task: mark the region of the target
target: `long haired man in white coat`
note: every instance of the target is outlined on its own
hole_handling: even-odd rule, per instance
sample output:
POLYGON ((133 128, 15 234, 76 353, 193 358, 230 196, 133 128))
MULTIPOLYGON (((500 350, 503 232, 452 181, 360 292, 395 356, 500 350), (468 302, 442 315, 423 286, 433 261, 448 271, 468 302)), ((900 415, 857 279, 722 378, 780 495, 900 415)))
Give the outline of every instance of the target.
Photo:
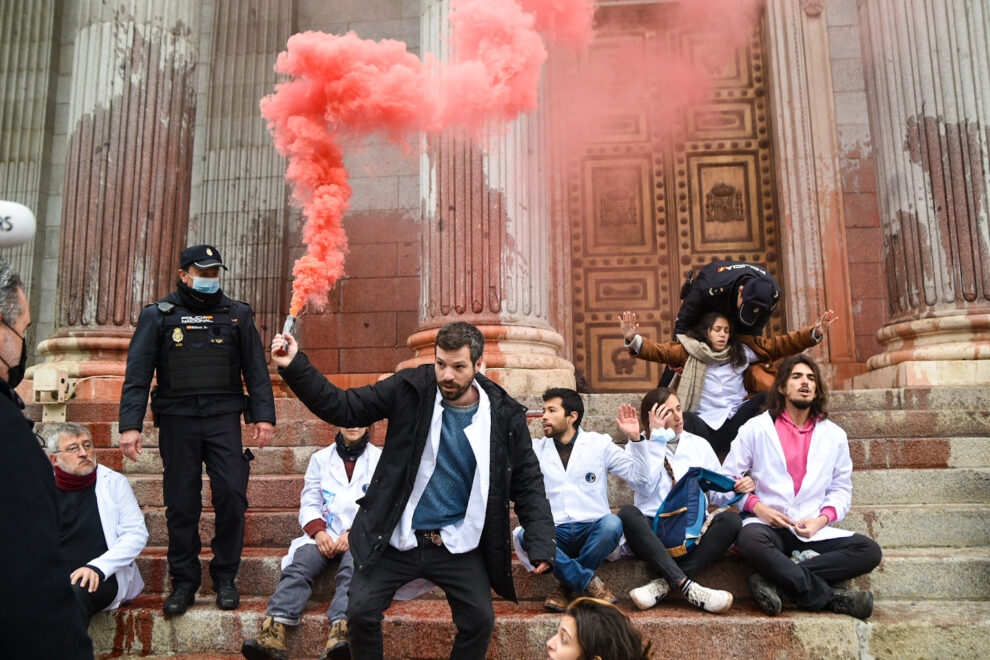
POLYGON ((100 611, 113 609, 141 594, 144 584, 135 561, 146 545, 148 535, 143 515, 127 480, 122 474, 98 464, 92 436, 87 427, 73 423, 65 423, 58 426, 47 442, 58 491, 60 552, 71 570, 69 577, 78 608, 86 621, 100 611))
POLYGON ((348 592, 353 572, 353 561, 349 548, 349 531, 358 508, 357 502, 367 490, 381 455, 381 450, 369 442, 370 438, 367 427, 340 428, 334 444, 313 454, 309 462, 300 499, 299 523, 304 533, 292 542, 287 555, 282 562, 282 573, 278 587, 269 601, 265 618, 258 638, 243 642, 242 654, 251 660, 288 659, 285 627, 298 625, 316 577, 332 564, 338 561, 335 592, 327 613, 331 632, 320 660, 350 658, 347 640, 347 618, 348 592))
MULTIPOLYGON (((566 388, 550 388, 543 393, 544 409, 542 423, 544 438, 533 438, 533 449, 539 461, 556 531, 556 563, 552 571, 560 584, 544 600, 544 607, 550 611, 563 612, 571 600, 571 591, 614 603, 618 601, 595 574, 596 570, 618 547, 622 537, 622 524, 617 515, 611 513, 608 497, 608 474, 612 473, 626 480, 632 479, 637 467, 629 455, 608 435, 584 430, 580 426, 584 411, 583 401, 576 391, 566 388)), ((525 535, 520 527, 513 536, 517 554, 527 563, 525 535)))
POLYGON ((798 355, 786 359, 781 365, 767 399, 767 411, 742 426, 723 465, 723 473, 734 478, 749 474, 756 483, 756 491, 745 501, 744 510, 749 513, 735 545, 757 572, 749 578, 754 597, 766 615, 779 614, 783 602, 811 611, 826 609, 864 619, 872 615, 873 599, 871 592, 837 589, 830 585, 870 572, 881 562, 881 549, 868 537, 832 527, 831 523, 842 520, 850 509, 852 497, 852 466, 846 433, 827 418, 827 391, 817 364, 808 356, 798 355))

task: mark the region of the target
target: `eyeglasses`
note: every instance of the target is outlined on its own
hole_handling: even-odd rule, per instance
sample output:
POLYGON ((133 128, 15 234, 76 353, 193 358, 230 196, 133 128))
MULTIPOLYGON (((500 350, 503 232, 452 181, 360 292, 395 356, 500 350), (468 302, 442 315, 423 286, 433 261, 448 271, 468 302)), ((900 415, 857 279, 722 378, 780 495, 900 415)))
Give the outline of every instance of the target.
POLYGON ((93 450, 94 446, 92 442, 87 441, 80 444, 71 445, 61 450, 57 451, 53 453, 69 453, 75 455, 85 452, 87 453, 93 450))

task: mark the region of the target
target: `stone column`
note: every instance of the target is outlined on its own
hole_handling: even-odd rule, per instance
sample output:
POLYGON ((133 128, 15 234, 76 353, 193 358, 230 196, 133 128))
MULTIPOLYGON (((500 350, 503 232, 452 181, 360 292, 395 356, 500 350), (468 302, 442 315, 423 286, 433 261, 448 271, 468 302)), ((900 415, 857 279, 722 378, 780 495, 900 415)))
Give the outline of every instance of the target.
POLYGON ((857 385, 877 387, 990 382, 990 233, 987 226, 990 209, 990 59, 990 7, 981 0, 907 0, 893 4, 882 0, 860 0, 859 7, 870 123, 875 155, 890 321, 877 333, 885 351, 867 361, 873 371, 857 381, 857 385))
MULTIPOLYGON (((476 324, 486 337, 485 363, 487 375, 516 395, 540 393, 549 386, 574 387, 574 365, 560 357, 565 339, 551 326, 549 305, 552 278, 549 175, 546 157, 545 118, 540 111, 514 121, 506 131, 493 131, 478 142, 451 132, 429 140, 427 153, 421 161, 421 197, 423 201, 421 264, 420 328, 407 341, 417 356, 400 364, 400 368, 433 361, 433 342, 439 328, 449 321, 462 320, 476 324)), ((424 1, 423 28, 423 51, 443 56, 444 43, 440 38, 447 28, 447 1, 424 1)))
POLYGON ((776 170, 784 277, 783 286, 787 312, 787 327, 792 330, 812 325, 824 309, 835 309, 841 317, 828 333, 826 342, 814 350, 817 358, 828 364, 836 383, 858 372, 856 360, 841 184, 838 159, 838 143, 826 24, 822 0, 770 0, 767 4, 767 39, 776 170))
MULTIPOLYGON (((0 25, 4 25, 5 35, 0 45, 0 116, 4 117, 0 131, 0 198, 24 204, 35 213, 40 234, 45 224, 42 203, 42 173, 44 156, 55 13, 55 0, 9 0, 0 5, 0 25)), ((32 281, 35 247, 42 244, 40 235, 34 240, 20 246, 3 248, 0 253, 16 270, 24 282, 28 293, 34 299, 38 296, 32 281)))
POLYGON ((281 329, 280 315, 286 313, 288 284, 284 274, 290 271, 284 240, 289 213, 284 175, 285 167, 259 112, 259 99, 272 92, 277 81, 273 65, 292 32, 292 4, 283 0, 244 0, 217 3, 212 27, 203 25, 204 32, 213 34, 203 53, 202 97, 199 104, 189 238, 189 244, 205 243, 217 246, 230 270, 221 275, 226 294, 251 303, 262 338, 268 338, 281 329))
POLYGON ((176 278, 178 254, 186 241, 196 99, 195 65, 197 57, 201 4, 193 0, 171 0, 167 2, 80 0, 78 26, 74 41, 56 314, 54 335, 39 346, 40 352, 70 376, 124 375, 127 345, 142 307, 169 291, 176 278))

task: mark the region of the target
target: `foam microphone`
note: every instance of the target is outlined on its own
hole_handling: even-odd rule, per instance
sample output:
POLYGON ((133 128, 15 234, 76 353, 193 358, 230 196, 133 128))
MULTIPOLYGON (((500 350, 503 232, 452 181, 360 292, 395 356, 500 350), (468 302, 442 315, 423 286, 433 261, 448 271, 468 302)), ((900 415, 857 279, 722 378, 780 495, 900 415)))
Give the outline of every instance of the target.
POLYGON ((8 247, 21 245, 28 242, 34 237, 36 229, 36 221, 34 213, 27 206, 11 201, 0 201, 0 247, 8 247))

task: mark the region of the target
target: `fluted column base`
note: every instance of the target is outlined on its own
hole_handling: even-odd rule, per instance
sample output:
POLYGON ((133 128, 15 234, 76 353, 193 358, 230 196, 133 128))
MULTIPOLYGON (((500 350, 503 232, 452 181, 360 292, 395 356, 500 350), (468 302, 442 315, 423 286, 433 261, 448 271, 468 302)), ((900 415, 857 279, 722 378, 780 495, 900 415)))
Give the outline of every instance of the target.
POLYGON ((868 359, 869 372, 852 380, 854 387, 861 388, 906 387, 944 385, 976 385, 990 383, 990 313, 983 312, 970 313, 893 323, 882 328, 876 334, 885 351, 868 359))
MULTIPOLYGON (((518 397, 541 393, 550 387, 575 387, 574 365, 558 356, 565 344, 562 335, 547 329, 525 326, 487 325, 477 325, 485 338, 484 364, 483 369, 485 375, 504 388, 513 396, 518 397)), ((415 353, 414 357, 399 364, 398 369, 413 367, 434 361, 434 343, 439 327, 417 332, 410 336, 407 343, 415 353)))

